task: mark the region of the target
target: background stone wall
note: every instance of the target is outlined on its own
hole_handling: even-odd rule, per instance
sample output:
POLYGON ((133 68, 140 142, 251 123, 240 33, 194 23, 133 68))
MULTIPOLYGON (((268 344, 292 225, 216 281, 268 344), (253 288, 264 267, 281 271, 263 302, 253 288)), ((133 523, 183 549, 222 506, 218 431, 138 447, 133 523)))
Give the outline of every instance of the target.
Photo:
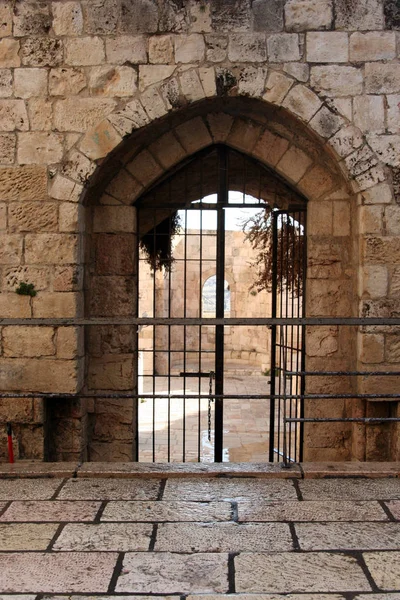
MULTIPOLYGON (((0 4, 0 310, 2 317, 69 317, 85 315, 134 315, 134 267, 123 258, 135 240, 135 199, 160 175, 201 147, 221 141, 250 154, 277 170, 309 199, 309 259, 307 309, 309 315, 354 315, 389 316, 399 314, 400 262, 400 62, 400 10, 395 0, 107 0, 57 1, 3 0, 0 4), (32 298, 15 294, 19 282, 33 283, 38 294, 32 298)), ((114 355, 107 382, 117 377, 117 390, 126 376, 132 380, 134 348, 131 329, 86 333, 69 327, 15 328, 4 326, 1 332, 0 390, 68 392, 104 388, 104 353, 114 355), (97 354, 97 372, 84 358, 97 354)), ((87 446, 99 427, 101 441, 91 457, 116 458, 112 444, 134 447, 132 433, 133 407, 122 403, 26 400, 1 400, 0 421, 13 420, 20 458, 52 456, 58 459, 85 457, 87 446), (117 435, 106 426, 115 417, 117 435)), ((326 366, 327 356, 333 367, 399 369, 400 343, 396 330, 370 329, 361 332, 331 328, 309 333, 308 351, 310 369, 326 366)), ((397 448, 390 435, 374 427, 349 429, 339 424, 328 429, 309 427, 306 433, 307 458, 339 459, 397 456, 397 448)), ((320 403, 309 404, 310 414, 353 413, 347 403, 320 403)), ((361 403, 356 414, 396 413, 394 403, 361 403)), ((360 382, 360 390, 382 389, 383 381, 360 382)))

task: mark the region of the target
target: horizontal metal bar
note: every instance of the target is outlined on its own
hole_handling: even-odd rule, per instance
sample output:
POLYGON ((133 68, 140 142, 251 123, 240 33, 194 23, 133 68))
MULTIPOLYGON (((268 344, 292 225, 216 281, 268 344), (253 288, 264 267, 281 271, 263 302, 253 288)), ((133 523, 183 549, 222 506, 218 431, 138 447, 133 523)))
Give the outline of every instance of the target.
POLYGON ((364 325, 373 326, 400 326, 400 317, 387 318, 369 317, 345 317, 341 318, 333 317, 312 317, 304 318, 296 317, 256 318, 180 318, 118 317, 112 318, 99 317, 95 318, 0 318, 0 326, 16 326, 20 325, 29 326, 93 326, 116 325, 159 326, 163 325, 210 326, 223 325, 228 326, 241 325, 245 326, 252 325, 268 326, 273 325, 301 325, 310 326, 331 325, 360 326, 364 325))
POLYGON ((356 422, 369 423, 392 422, 400 422, 400 418, 378 418, 361 417, 357 418, 285 418, 284 421, 286 423, 292 423, 299 422, 308 423, 331 422, 356 422))
POLYGON ((283 375, 298 376, 363 376, 400 376, 400 371, 315 371, 317 372, 309 371, 287 371, 282 373, 283 375))
POLYGON ((180 377, 191 378, 210 378, 211 375, 215 375, 213 371, 209 372, 180 372, 180 377))
POLYGON ((276 399, 288 400, 309 399, 376 399, 383 398, 400 399, 400 394, 391 394, 387 393, 379 394, 308 394, 211 394, 187 394, 178 392, 174 394, 136 394, 128 392, 112 393, 62 393, 40 392, 29 392, 25 393, 15 392, 5 392, 0 394, 0 398, 66 398, 102 398, 107 399, 129 398, 136 399, 170 398, 193 399, 226 399, 263 400, 276 399))

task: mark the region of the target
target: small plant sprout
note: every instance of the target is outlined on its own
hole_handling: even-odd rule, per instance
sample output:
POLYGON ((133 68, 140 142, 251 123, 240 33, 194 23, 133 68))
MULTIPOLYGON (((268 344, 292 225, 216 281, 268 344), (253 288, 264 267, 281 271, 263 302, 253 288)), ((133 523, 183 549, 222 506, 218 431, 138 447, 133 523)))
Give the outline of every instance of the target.
POLYGON ((17 294, 22 295, 33 297, 37 296, 37 292, 33 283, 21 282, 17 288, 15 290, 17 294))

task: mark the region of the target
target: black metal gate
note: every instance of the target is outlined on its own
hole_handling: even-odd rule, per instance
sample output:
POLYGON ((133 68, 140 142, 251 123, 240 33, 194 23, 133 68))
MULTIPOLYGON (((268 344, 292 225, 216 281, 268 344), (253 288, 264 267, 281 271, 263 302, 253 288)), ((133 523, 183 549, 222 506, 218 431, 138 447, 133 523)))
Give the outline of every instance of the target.
MULTIPOLYGON (((300 376, 287 376, 286 371, 304 371, 304 332, 299 325, 268 326, 257 324, 257 319, 276 316, 303 317, 305 276, 305 200, 273 172, 258 162, 223 145, 217 145, 195 155, 164 178, 140 199, 138 206, 139 251, 138 256, 138 316, 158 320, 138 331, 138 419, 137 423, 138 459, 142 461, 205 461, 214 462, 280 461, 283 450, 283 416, 303 417, 301 400, 283 400, 284 392, 303 393, 304 382, 300 376)), ((288 453, 295 461, 301 459, 302 433, 299 423, 294 423, 287 439, 288 453)))

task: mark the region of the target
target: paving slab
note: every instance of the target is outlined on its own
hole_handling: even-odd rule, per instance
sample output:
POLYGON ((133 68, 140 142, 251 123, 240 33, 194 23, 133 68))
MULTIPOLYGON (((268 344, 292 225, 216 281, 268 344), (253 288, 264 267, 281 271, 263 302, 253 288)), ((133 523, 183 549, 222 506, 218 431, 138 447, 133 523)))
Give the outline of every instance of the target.
POLYGON ((297 499, 296 491, 292 482, 287 480, 280 481, 272 480, 262 480, 249 478, 195 479, 174 479, 168 480, 164 491, 163 500, 221 501, 234 500, 238 501, 247 500, 252 500, 257 501, 262 499, 281 500, 297 499))
POLYGON ((306 480, 298 482, 300 489, 305 500, 338 500, 342 499, 347 500, 351 500, 400 499, 400 479, 393 478, 379 479, 375 479, 337 478, 339 479, 319 480, 306 480))
POLYGON ((267 552, 288 551, 293 550, 293 542, 288 524, 279 523, 257 524, 218 523, 220 524, 190 523, 179 524, 173 523, 159 524, 155 547, 155 551, 202 552, 230 552, 251 551, 258 552, 263 551, 267 552))
POLYGON ((230 502, 207 502, 173 501, 169 502, 161 501, 128 501, 124 502, 110 501, 107 505, 101 517, 101 521, 148 521, 152 522, 175 521, 196 521, 200 522, 229 521, 232 516, 232 508, 230 502))
POLYGON ((296 523, 295 528, 301 549, 308 551, 313 550, 393 550, 400 549, 400 523, 370 523, 296 523))
POLYGON ((400 600, 400 593, 386 593, 384 594, 364 594, 358 595, 354 597, 354 600, 400 600))
POLYGON ((180 594, 195 593, 222 593, 228 591, 228 554, 183 554, 164 552, 166 553, 127 553, 124 558, 122 571, 117 581, 116 592, 180 594))
POLYGON ((156 500, 160 489, 160 480, 156 479, 150 479, 144 480, 136 479, 132 480, 114 479, 75 479, 69 480, 58 495, 58 499, 85 500, 156 500))
POLYGON ((2 480, 0 486, 0 501, 8 500, 43 500, 51 498, 62 483, 64 479, 11 479, 9 480, 2 480))
POLYGON ((369 502, 357 501, 309 501, 301 502, 297 501, 287 502, 279 502, 275 501, 267 502, 240 502, 238 505, 238 521, 250 521, 325 521, 388 521, 389 519, 385 512, 378 502, 374 501, 369 502))
POLYGON ((111 463, 85 462, 77 470, 78 477, 119 477, 123 478, 140 477, 153 477, 158 475, 164 478, 183 477, 202 477, 224 475, 249 476, 264 478, 301 478, 301 470, 298 464, 291 464, 288 469, 282 469, 281 464, 273 463, 184 463, 111 463))
POLYGON ((153 528, 152 524, 142 523, 103 523, 99 524, 67 524, 63 529, 53 547, 54 551, 116 551, 120 552, 133 551, 145 551, 149 549, 150 539, 153 528))
POLYGON ((62 501, 57 500, 53 501, 13 501, 0 518, 0 522, 18 521, 27 522, 51 522, 74 521, 93 521, 101 506, 101 502, 89 501, 62 501))
POLYGON ((235 570, 236 592, 292 593, 294 592, 317 593, 356 591, 370 591, 370 586, 366 577, 355 558, 342 554, 320 553, 303 553, 271 554, 243 553, 234 558, 235 570))
POLYGON ((16 523, 0 524, 0 552, 5 551, 32 550, 44 550, 48 547, 58 528, 57 524, 18 523, 16 523))
POLYGON ((0 590, 5 593, 61 593, 82 592, 99 593, 107 591, 116 564, 118 553, 57 553, 29 552, 0 554, 0 590))
POLYGON ((281 599, 290 600, 344 600, 344 596, 336 594, 291 594, 287 595, 277 594, 240 594, 230 595, 221 594, 217 595, 189 595, 186 600, 283 600, 281 599))
POLYGON ((400 552, 373 552, 369 553, 363 553, 364 560, 378 588, 382 590, 397 591, 400 589, 400 552))
POLYGON ((30 595, 26 594, 26 595, 21 594, 19 595, 0 595, 0 600, 35 600, 36 596, 36 594, 30 595))
POLYGON ((395 519, 400 520, 400 501, 398 500, 391 500, 393 501, 388 501, 385 503, 388 508, 395 519))
MULTIPOLYGON (((69 595, 67 599, 65 596, 49 595, 44 595, 42 600, 116 600, 116 595, 98 595, 94 596, 88 595, 69 595)), ((138 596, 134 595, 125 595, 120 599, 127 600, 180 600, 175 596, 160 596, 154 595, 150 596, 142 595, 138 596)), ((21 596, 8 596, 5 600, 18 600, 21 596)))

